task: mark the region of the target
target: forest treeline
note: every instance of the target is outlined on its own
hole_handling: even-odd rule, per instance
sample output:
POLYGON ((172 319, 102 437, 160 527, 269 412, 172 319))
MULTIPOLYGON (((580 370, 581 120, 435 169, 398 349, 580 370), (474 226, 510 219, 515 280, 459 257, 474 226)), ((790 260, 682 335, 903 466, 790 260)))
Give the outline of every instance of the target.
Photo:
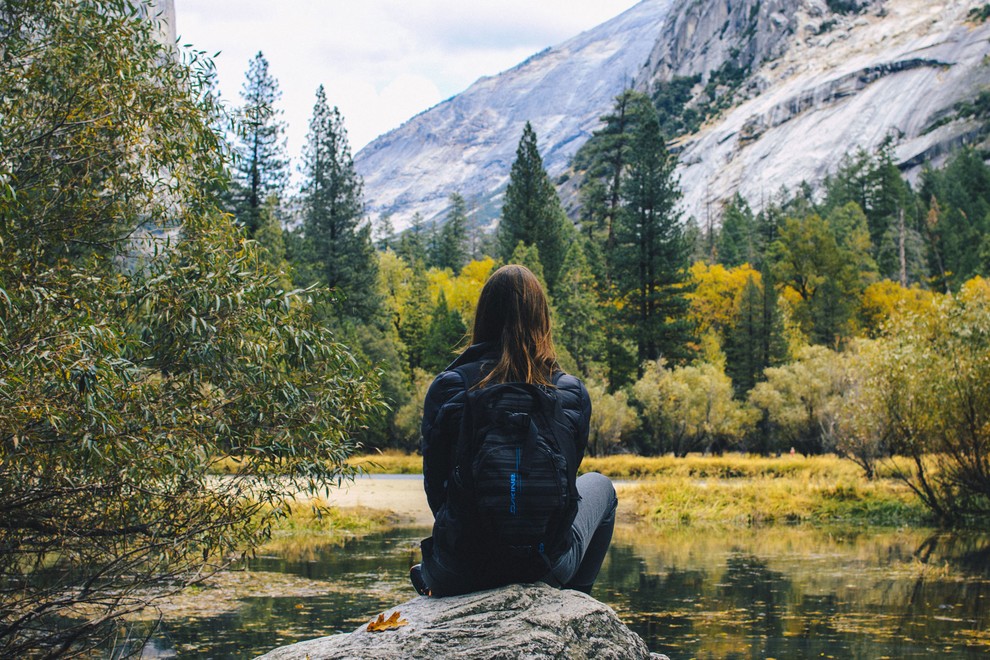
MULTIPOLYGON (((990 509, 990 345, 990 174, 980 153, 965 148, 909 186, 893 163, 892 142, 873 153, 853 152, 818 189, 783 191, 753 206, 738 197, 703 225, 680 216, 676 163, 661 128, 671 123, 648 97, 629 91, 619 96, 573 164, 582 178, 580 218, 568 219, 542 163, 533 127, 524 126, 496 229, 478 227, 470 201, 453 195, 447 218, 423 221, 396 235, 387 218, 367 218, 342 116, 322 87, 317 90, 297 188, 291 180, 277 85, 261 52, 250 62, 237 109, 219 104, 209 57, 159 42, 153 21, 128 0, 9 0, 0 7, 0 396, 0 656, 74 653, 115 638, 126 614, 217 569, 262 542, 291 505, 291 487, 314 492, 331 488, 350 473, 345 461, 358 447, 417 449, 422 398, 432 378, 465 343, 480 287, 498 263, 524 263, 542 278, 550 295, 561 366, 585 379, 594 402, 590 453, 837 452, 858 461, 868 473, 889 454, 909 456, 915 468, 902 476, 939 518, 949 522, 990 509), (220 461, 235 472, 217 478, 220 461)), ((131 631, 120 637, 123 655, 143 640, 131 631)))
POLYGON ((550 295, 561 365, 586 380, 595 405, 590 453, 686 454, 690 452, 838 453, 857 461, 871 477, 877 461, 897 453, 917 458, 917 473, 903 476, 940 517, 986 509, 990 485, 986 450, 988 397, 985 335, 990 288, 983 277, 990 268, 990 172, 981 153, 964 147, 938 167, 927 167, 913 185, 895 166, 893 135, 875 151, 852 150, 816 189, 807 184, 752 203, 738 196, 704 221, 680 216, 676 158, 667 148, 663 127, 676 124, 663 105, 633 90, 619 95, 592 138, 577 152, 572 169, 579 180, 580 217, 568 218, 541 161, 536 133, 525 124, 496 227, 479 226, 466 199, 454 193, 446 217, 428 222, 417 216, 409 229, 396 235, 388 218, 366 218, 342 120, 319 89, 304 158, 302 187, 293 195, 275 184, 284 180, 285 158, 251 159, 264 135, 277 143, 277 93, 268 93, 266 111, 253 109, 254 89, 278 89, 260 52, 250 66, 241 116, 267 116, 268 125, 242 124, 238 150, 241 176, 232 180, 231 213, 298 287, 316 282, 333 287, 340 301, 326 321, 369 364, 384 367, 382 388, 390 408, 361 438, 368 448, 418 449, 421 400, 432 378, 467 344, 477 294, 488 274, 501 263, 524 263, 542 278, 550 295), (904 372, 908 349, 924 352, 910 375, 904 372), (272 181, 266 203, 247 186, 272 181), (251 198, 267 221, 253 226, 251 198), (951 465, 929 460, 932 455, 952 455, 951 465), (919 334, 938 327, 939 332, 923 343, 919 334), (918 403, 939 392, 931 407, 918 403))

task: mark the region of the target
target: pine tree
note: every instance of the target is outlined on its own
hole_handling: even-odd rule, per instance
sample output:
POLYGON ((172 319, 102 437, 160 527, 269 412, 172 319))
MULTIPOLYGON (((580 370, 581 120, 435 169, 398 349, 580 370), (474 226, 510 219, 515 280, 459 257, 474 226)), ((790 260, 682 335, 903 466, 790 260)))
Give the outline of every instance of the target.
POLYGON ((581 373, 587 374, 594 363, 604 362, 605 338, 605 327, 602 308, 597 292, 596 281, 589 264, 581 241, 573 241, 565 256, 555 300, 556 316, 559 320, 560 328, 556 335, 572 357, 581 373))
POLYGON ((527 122, 517 149, 516 159, 512 166, 498 231, 499 250, 501 259, 509 259, 520 241, 537 248, 543 265, 550 290, 554 289, 566 249, 565 236, 567 220, 554 187, 545 170, 537 146, 537 137, 531 125, 527 122))
POLYGON ((615 98, 612 111, 600 118, 604 126, 595 132, 582 149, 579 158, 587 160, 587 171, 581 192, 586 222, 604 234, 606 249, 610 250, 615 244, 615 221, 621 205, 621 180, 629 161, 633 137, 637 127, 643 118, 655 114, 649 98, 638 92, 626 90, 615 98))
POLYGON ((286 155, 285 122, 281 120, 282 111, 275 107, 282 94, 277 81, 270 73, 268 62, 260 50, 249 64, 245 82, 240 93, 243 103, 237 118, 237 143, 235 149, 235 175, 232 182, 231 211, 252 237, 258 229, 262 207, 271 195, 280 198, 288 181, 289 161, 286 155))
POLYGON ((303 155, 303 171, 305 178, 302 189, 303 223, 307 246, 307 256, 319 278, 346 299, 349 315, 368 320, 375 310, 375 261, 370 224, 363 224, 362 183, 354 168, 346 133, 339 110, 328 106, 322 84, 315 94, 317 98, 303 155))
MULTIPOLYGON (((863 149, 859 149, 853 154, 848 154, 843 157, 835 174, 827 177, 824 183, 825 193, 824 209, 817 210, 820 214, 825 213, 832 209, 839 208, 854 201, 865 214, 871 210, 874 196, 872 174, 875 167, 875 162, 871 155, 863 149)), ((881 232, 875 227, 878 237, 881 232)))
POLYGON ((908 261, 917 262, 920 256, 917 249, 921 244, 905 217, 915 206, 915 196, 902 177, 894 159, 892 138, 888 137, 881 144, 877 151, 874 167, 871 173, 873 197, 867 217, 872 247, 871 251, 882 276, 898 281, 903 267, 906 280, 908 275, 908 261))
POLYGON ((408 263, 415 268, 417 263, 425 267, 430 259, 427 252, 426 233, 422 216, 417 212, 412 218, 410 227, 401 235, 395 252, 408 263))
MULTIPOLYGON (((779 207, 771 204, 764 208, 756 215, 755 222, 754 238, 755 250, 757 257, 751 265, 762 271, 766 270, 772 258, 771 247, 778 238, 780 226, 784 216, 779 207)), ((764 278, 764 283, 768 282, 764 278)))
POLYGON ((684 295, 687 265, 687 251, 676 205, 681 195, 675 173, 676 159, 667 151, 655 113, 643 120, 636 132, 627 173, 622 188, 623 203, 616 232, 617 244, 616 271, 619 289, 625 303, 623 308, 636 345, 637 360, 639 365, 662 356, 670 361, 688 358, 687 342, 690 338, 686 316, 688 302, 684 295))
POLYGON ((718 262, 730 268, 736 267, 745 263, 754 264, 758 260, 756 240, 756 221, 748 203, 738 192, 726 206, 722 218, 722 223, 718 235, 717 248, 718 262))
POLYGON ((424 368, 427 337, 434 305, 430 298, 427 272, 423 261, 414 261, 410 263, 412 273, 408 299, 402 308, 400 322, 397 329, 401 342, 406 346, 408 359, 407 372, 412 375, 416 368, 424 368))
POLYGON ((467 234, 466 230, 467 218, 466 202, 461 195, 455 193, 450 196, 451 206, 444 223, 438 230, 436 248, 432 264, 441 269, 450 268, 455 274, 467 263, 467 234))
POLYGON ((990 170, 976 151, 965 148, 954 156, 943 170, 924 172, 921 191, 923 199, 929 200, 929 228, 934 276, 939 277, 940 270, 949 278, 945 285, 954 289, 977 274, 987 275, 979 247, 990 241, 990 170))
POLYGON ((376 248, 381 251, 385 251, 392 247, 395 240, 395 230, 390 214, 385 213, 380 216, 378 220, 374 225, 374 236, 376 248))
POLYGON ((545 270, 537 247, 533 245, 528 245, 520 240, 515 249, 510 256, 507 263, 512 264, 518 264, 526 267, 534 274, 544 289, 548 289, 545 277, 545 270))
POLYGON ((776 305, 776 290, 756 281, 754 277, 749 277, 742 293, 739 309, 734 320, 725 337, 726 372, 732 380, 737 397, 742 398, 761 379, 765 369, 782 361, 786 351, 783 335, 782 321, 776 305))
POLYGON ((906 248, 905 260, 918 261, 917 248, 920 244, 920 234, 908 223, 901 227, 901 218, 915 207, 915 197, 902 177, 894 159, 892 138, 888 136, 873 155, 861 149, 853 156, 845 157, 835 175, 826 179, 826 201, 823 212, 828 214, 854 201, 865 215, 871 243, 870 253, 877 262, 883 275, 892 279, 899 279, 901 267, 900 246, 902 237, 906 248))
POLYGON ((449 308, 444 292, 441 289, 436 307, 434 308, 424 342, 423 361, 422 368, 431 373, 439 373, 453 360, 455 348, 464 340, 466 333, 466 328, 458 312, 449 308))

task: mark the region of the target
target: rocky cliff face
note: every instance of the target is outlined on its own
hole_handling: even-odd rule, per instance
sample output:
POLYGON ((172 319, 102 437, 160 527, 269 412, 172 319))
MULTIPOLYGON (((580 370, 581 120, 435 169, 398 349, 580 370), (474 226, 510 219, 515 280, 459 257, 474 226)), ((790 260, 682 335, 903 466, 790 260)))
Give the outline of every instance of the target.
MULTIPOLYGON (((961 1, 889 0, 864 3, 862 11, 838 15, 816 0, 779 0, 767 19, 777 35, 752 46, 748 80, 738 91, 734 105, 678 144, 685 211, 701 220, 738 191, 756 208, 783 186, 792 188, 804 181, 815 184, 834 168, 844 154, 859 148, 873 150, 889 135, 894 141, 899 166, 911 176, 918 174, 924 162, 938 163, 948 152, 962 144, 985 141, 983 129, 976 121, 955 118, 954 105, 972 98, 990 83, 990 66, 987 59, 990 26, 966 20, 973 3, 961 1)), ((694 34, 696 42, 713 44, 707 52, 722 52, 722 60, 686 48, 673 49, 667 58, 676 64, 676 69, 654 60, 638 83, 644 88, 675 75, 697 74, 715 69, 731 55, 715 36, 720 28, 710 21, 698 21, 694 34)), ((745 27, 732 23, 727 31, 744 27, 736 43, 745 43, 745 27)), ((753 0, 747 3, 762 13, 768 4, 753 0)))
POLYGON ((641 638, 624 626, 609 607, 580 592, 555 589, 539 583, 531 585, 512 585, 499 589, 449 598, 416 598, 384 614, 387 619, 396 610, 407 625, 379 632, 368 632, 363 625, 353 632, 308 641, 277 649, 260 658, 268 660, 292 660, 342 658, 458 658, 465 659, 564 658, 594 660, 668 660, 667 656, 649 651, 641 638))
MULTIPOLYGON (((975 23, 967 17, 975 3, 959 0, 647 0, 619 17, 495 77, 483 79, 463 93, 418 116, 368 146, 355 157, 372 214, 392 213, 397 228, 405 227, 415 211, 427 218, 442 217, 449 193, 458 191, 479 208, 479 217, 495 217, 524 121, 533 121, 550 176, 566 178, 568 161, 597 125, 597 118, 609 109, 613 97, 630 82, 648 94, 675 78, 696 77, 691 105, 709 110, 709 117, 698 129, 671 144, 679 154, 684 213, 703 221, 718 216, 722 202, 740 191, 756 209, 782 187, 794 188, 803 181, 816 185, 845 154, 860 148, 872 150, 890 135, 901 167, 911 176, 961 144, 985 142, 987 128, 975 120, 957 117, 956 104, 973 98, 990 84, 990 23, 975 23)), ((573 179, 561 192, 574 212, 573 179)))
POLYGON ((797 17, 800 11, 821 15, 828 10, 823 0, 695 0, 691 2, 682 2, 666 23, 637 82, 638 87, 649 91, 656 82, 668 81, 674 77, 684 77, 700 74, 704 77, 728 63, 744 68, 751 69, 766 61, 778 58, 787 50, 791 36, 798 30, 797 17))

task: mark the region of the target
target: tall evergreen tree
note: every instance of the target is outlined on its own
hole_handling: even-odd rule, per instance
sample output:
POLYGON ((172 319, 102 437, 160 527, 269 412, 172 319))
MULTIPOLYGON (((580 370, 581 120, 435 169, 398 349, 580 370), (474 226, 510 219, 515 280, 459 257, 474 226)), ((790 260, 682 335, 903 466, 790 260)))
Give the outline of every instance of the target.
POLYGON ((240 93, 243 103, 237 117, 237 139, 235 149, 235 175, 232 182, 231 209, 238 221, 247 229, 249 236, 253 236, 259 226, 262 209, 267 199, 273 195, 280 198, 288 181, 289 161, 286 155, 285 123, 281 118, 282 111, 275 107, 282 94, 277 81, 270 73, 268 62, 260 50, 249 64, 245 82, 240 93))
POLYGON ((304 181, 302 186, 303 224, 307 246, 307 256, 319 278, 346 298, 348 315, 367 320, 374 313, 376 297, 374 291, 376 263, 369 224, 363 223, 362 184, 355 170, 341 114, 337 108, 328 106, 323 86, 318 88, 303 158, 304 181))
POLYGON ((404 371, 411 377, 417 368, 423 368, 426 339, 435 303, 430 299, 429 284, 426 268, 422 259, 409 264, 410 271, 408 297, 397 311, 398 315, 395 324, 400 341, 404 345, 407 362, 404 366, 404 371))
POLYGON ((460 195, 454 192, 450 197, 451 206, 444 223, 437 231, 436 251, 433 257, 433 264, 438 268, 442 269, 449 268, 456 274, 467 263, 467 209, 465 199, 460 195))
POLYGON ((423 350, 422 361, 422 368, 431 373, 439 373, 453 360, 456 347, 464 340, 467 330, 459 313, 449 307, 443 290, 441 290, 426 333, 423 350))
POLYGON ((952 157, 944 169, 926 171, 923 176, 921 191, 923 199, 929 200, 929 233, 931 248, 932 272, 937 278, 941 270, 947 280, 946 285, 953 290, 975 275, 988 275, 990 271, 981 254, 990 253, 990 170, 976 151, 965 148, 952 157))
POLYGON ((866 214, 871 240, 871 253, 882 276, 897 281, 903 277, 905 286, 910 275, 915 275, 913 279, 917 282, 917 272, 910 266, 922 259, 920 236, 915 228, 917 223, 911 221, 912 216, 916 216, 916 197, 902 177, 894 158, 892 137, 887 137, 877 150, 871 177, 873 196, 871 207, 866 214))
POLYGON ((621 186, 622 178, 629 161, 634 134, 640 122, 655 112, 648 97, 632 90, 627 90, 616 96, 611 112, 601 117, 604 126, 596 131, 580 151, 576 160, 587 168, 581 191, 583 229, 590 236, 596 233, 602 235, 607 251, 615 247, 615 222, 621 206, 621 186))
POLYGON ((726 206, 723 214, 717 242, 717 261, 727 267, 732 268, 746 263, 753 264, 757 262, 759 258, 757 251, 757 234, 756 220, 749 205, 743 197, 737 193, 726 206))
POLYGON ((391 219, 391 215, 386 213, 381 215, 376 223, 374 223, 374 239, 377 250, 384 251, 392 247, 395 240, 395 231, 393 223, 391 219))
POLYGON ((667 151, 656 114, 652 113, 642 121, 636 131, 627 172, 622 188, 623 204, 616 233, 617 243, 616 270, 619 288, 625 302, 624 310, 637 347, 637 360, 640 365, 663 356, 669 360, 678 360, 688 357, 687 343, 690 337, 686 313, 689 304, 684 294, 687 275, 687 250, 677 208, 680 192, 675 173, 676 159, 667 151))
MULTIPOLYGON (((842 207, 851 202, 855 202, 864 213, 868 213, 872 208, 874 196, 873 185, 873 171, 875 167, 875 161, 870 153, 861 148, 853 154, 848 154, 843 157, 835 173, 827 177, 824 182, 825 194, 824 209, 819 209, 819 214, 826 214, 829 210, 842 207)), ((878 238, 881 233, 878 228, 873 228, 878 238)))
POLYGON ((417 212, 413 217, 409 228, 401 234, 396 247, 396 253, 415 268, 417 263, 425 268, 429 260, 427 249, 427 234, 422 216, 417 212))
POLYGON ((731 379, 737 396, 741 398, 761 379, 765 369, 783 361, 786 353, 782 323, 776 303, 777 294, 772 285, 768 287, 749 277, 742 292, 739 309, 732 325, 728 330, 725 338, 726 372, 731 379))
POLYGON ((604 362, 605 338, 605 325, 603 321, 603 310, 599 299, 595 278, 585 254, 582 241, 575 240, 569 247, 565 257, 555 300, 555 306, 560 325, 557 336, 574 360, 581 373, 588 374, 593 364, 604 362))
POLYGON ((507 262, 511 264, 518 264, 526 267, 534 274, 544 289, 548 288, 545 276, 545 270, 541 260, 538 248, 534 245, 528 245, 520 241, 510 256, 507 262))
POLYGON ((844 158, 835 174, 827 178, 825 184, 826 195, 824 213, 828 214, 854 201, 865 215, 871 243, 870 255, 876 260, 882 275, 891 279, 900 280, 902 270, 908 270, 917 278, 916 268, 908 268, 920 260, 920 235, 917 229, 915 196, 902 177, 894 159, 893 138, 887 137, 873 154, 861 149, 853 155, 844 158))
POLYGON ((531 125, 527 122, 518 146, 515 160, 512 166, 498 230, 499 252, 502 259, 509 259, 519 242, 537 247, 543 265, 550 290, 554 289, 566 249, 565 233, 567 220, 555 189, 545 170, 537 146, 537 137, 531 125))

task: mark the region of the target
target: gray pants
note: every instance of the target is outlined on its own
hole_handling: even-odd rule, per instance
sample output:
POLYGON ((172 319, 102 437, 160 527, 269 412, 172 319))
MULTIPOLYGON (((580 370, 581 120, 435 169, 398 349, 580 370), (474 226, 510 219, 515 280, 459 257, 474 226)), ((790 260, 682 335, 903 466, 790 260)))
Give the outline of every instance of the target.
POLYGON ((581 498, 576 516, 571 528, 572 540, 569 550, 557 561, 544 581, 554 586, 575 589, 589 593, 597 577, 610 543, 614 526, 617 500, 614 488, 608 478, 598 473, 587 473, 578 477, 576 483, 578 492, 581 498))

